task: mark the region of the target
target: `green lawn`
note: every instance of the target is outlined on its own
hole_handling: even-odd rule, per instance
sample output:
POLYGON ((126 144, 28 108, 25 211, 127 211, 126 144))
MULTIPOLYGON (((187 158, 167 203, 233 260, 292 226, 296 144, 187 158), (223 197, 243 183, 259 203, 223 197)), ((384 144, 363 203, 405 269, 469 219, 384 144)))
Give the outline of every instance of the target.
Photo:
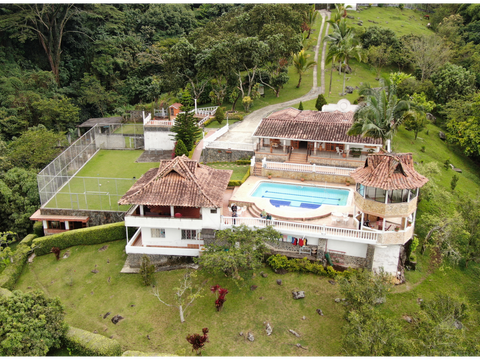
POLYGON ((131 123, 127 124, 124 124, 113 132, 116 134, 129 134, 131 135, 144 134, 144 129, 143 124, 139 123, 131 123))
MULTIPOLYGON (((124 350, 132 350, 191 355, 191 348, 185 339, 188 334, 199 333, 204 326, 209 328, 209 341, 202 353, 209 356, 326 356, 341 355, 340 338, 343 320, 343 307, 333 301, 338 295, 338 286, 333 286, 324 278, 311 275, 293 274, 277 275, 268 268, 261 269, 269 275, 266 279, 257 274, 253 280, 249 274, 241 290, 225 276, 198 275, 198 283, 206 281, 203 297, 197 300, 186 312, 186 322, 182 324, 179 320, 178 310, 161 304, 152 294, 152 289, 141 285, 140 275, 119 273, 126 258, 124 252, 125 240, 108 243, 108 250, 98 252, 103 245, 79 246, 68 249, 70 257, 56 261, 53 254, 37 257, 32 264, 26 265, 15 289, 26 291, 41 289, 49 296, 59 296, 66 309, 66 321, 73 326, 114 338, 120 342, 124 350), (208 289, 216 283, 229 290, 223 310, 217 313, 214 304, 215 297, 208 289), (291 291, 295 289, 306 291, 306 299, 293 301, 291 291), (250 331, 255 335, 255 342, 251 343, 238 335, 250 331), (264 321, 270 322, 274 333, 269 337, 265 333, 264 321), (118 314, 126 318, 115 325, 111 322, 111 318, 118 314), (301 334, 299 339, 289 333, 290 328, 301 334), (321 308, 325 316, 318 316, 316 308, 321 308), (301 343, 308 351, 291 345, 301 343), (282 279, 283 284, 278 286, 275 279, 282 279), (249 290, 252 285, 258 285, 257 290, 249 290), (106 318, 102 318, 107 312, 112 313, 106 318), (90 271, 98 269, 96 274, 90 271)), ((156 284, 161 284, 159 291, 164 300, 171 304, 173 300, 173 288, 184 274, 184 270, 155 273, 156 284)))
POLYGON ((100 150, 79 172, 76 177, 70 180, 62 189, 45 207, 50 208, 66 208, 100 210, 114 210, 123 211, 127 210, 129 206, 121 206, 117 205, 118 199, 132 186, 136 179, 139 179, 145 172, 154 167, 158 167, 158 163, 136 163, 135 160, 144 152, 140 150, 100 150))
MULTIPOLYGON (((216 128, 220 128, 224 127, 227 123, 227 122, 226 118, 225 121, 224 119, 220 125, 217 121, 213 121, 211 122, 206 126, 204 127, 207 129, 216 128)), ((228 124, 231 125, 241 120, 228 120, 228 124)))
POLYGON ((220 162, 216 163, 211 163, 205 164, 211 167, 216 169, 233 170, 233 174, 231 176, 230 180, 242 180, 246 173, 250 165, 238 165, 234 162, 220 162))

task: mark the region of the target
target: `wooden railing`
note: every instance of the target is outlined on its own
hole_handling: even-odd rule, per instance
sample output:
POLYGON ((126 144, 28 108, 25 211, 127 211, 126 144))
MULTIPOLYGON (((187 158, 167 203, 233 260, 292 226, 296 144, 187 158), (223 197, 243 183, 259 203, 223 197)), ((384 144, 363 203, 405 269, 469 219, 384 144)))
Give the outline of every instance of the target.
POLYGON ((233 226, 244 225, 252 227, 262 228, 271 225, 276 229, 280 231, 287 231, 299 234, 311 233, 321 237, 325 237, 333 239, 347 241, 351 240, 362 243, 371 244, 377 243, 378 233, 369 231, 350 229, 303 223, 292 222, 276 220, 268 220, 260 218, 232 217, 228 217, 222 216, 221 223, 221 229, 233 226))

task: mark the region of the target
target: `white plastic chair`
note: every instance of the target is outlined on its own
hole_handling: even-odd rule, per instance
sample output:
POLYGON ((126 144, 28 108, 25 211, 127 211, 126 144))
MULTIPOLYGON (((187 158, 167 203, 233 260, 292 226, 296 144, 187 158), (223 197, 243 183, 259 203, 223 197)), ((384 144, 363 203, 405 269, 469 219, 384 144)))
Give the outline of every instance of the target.
POLYGON ((336 151, 338 155, 342 155, 344 151, 338 147, 336 147, 336 151))

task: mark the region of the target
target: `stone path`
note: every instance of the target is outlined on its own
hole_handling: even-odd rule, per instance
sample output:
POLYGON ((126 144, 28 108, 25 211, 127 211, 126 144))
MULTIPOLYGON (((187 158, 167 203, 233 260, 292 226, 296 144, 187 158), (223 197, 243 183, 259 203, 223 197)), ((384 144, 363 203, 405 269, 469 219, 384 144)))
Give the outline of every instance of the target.
MULTIPOLYGON (((318 95, 324 93, 325 86, 324 81, 324 72, 325 50, 326 46, 324 44, 323 48, 321 66, 321 86, 317 87, 317 66, 314 67, 313 72, 313 85, 311 90, 305 95, 298 98, 281 103, 267 106, 253 112, 245 117, 243 121, 231 125, 228 132, 217 140, 222 142, 245 143, 253 144, 252 134, 258 126, 261 120, 266 117, 272 112, 297 104, 301 101, 306 101, 316 99, 318 95)), ((323 10, 319 10, 322 17, 322 23, 320 32, 319 32, 317 44, 315 48, 315 55, 314 59, 318 59, 318 55, 320 47, 326 17, 330 18, 330 12, 323 10)), ((326 28, 328 32, 328 23, 326 28)))

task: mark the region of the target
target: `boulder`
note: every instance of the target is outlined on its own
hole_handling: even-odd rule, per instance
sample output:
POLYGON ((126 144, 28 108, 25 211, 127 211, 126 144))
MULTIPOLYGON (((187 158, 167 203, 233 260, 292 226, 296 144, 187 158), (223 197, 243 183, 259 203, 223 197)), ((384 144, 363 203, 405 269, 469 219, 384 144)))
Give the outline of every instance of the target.
POLYGON ((348 94, 352 94, 354 90, 354 87, 350 86, 346 86, 345 89, 346 93, 348 94))
POLYGON ((247 338, 248 340, 252 342, 255 340, 253 334, 249 332, 248 331, 247 338))
POLYGON ((335 298, 335 300, 333 300, 337 303, 338 303, 342 300, 339 298, 335 298))
POLYGON ((270 336, 272 334, 273 330, 271 326, 268 322, 264 323, 266 324, 266 330, 267 336, 270 336))
POLYGON ((291 329, 289 329, 289 332, 296 336, 296 337, 300 337, 300 335, 295 331, 291 329))
POLYGON ((316 311, 320 316, 324 316, 324 315, 321 309, 316 309, 316 311))
POLYGON ((337 283, 333 280, 328 280, 328 281, 331 285, 335 285, 337 283))
POLYGON ((111 320, 113 324, 117 324, 120 320, 124 319, 123 317, 119 315, 115 315, 111 320))
POLYGON ((276 282, 278 285, 282 285, 282 280, 281 279, 277 279, 276 282))
POLYGON ((439 138, 443 140, 446 140, 446 136, 445 133, 444 133, 441 131, 439 131, 439 138))
POLYGON ((300 299, 305 298, 305 292, 303 291, 292 291, 293 299, 297 300, 300 299))

